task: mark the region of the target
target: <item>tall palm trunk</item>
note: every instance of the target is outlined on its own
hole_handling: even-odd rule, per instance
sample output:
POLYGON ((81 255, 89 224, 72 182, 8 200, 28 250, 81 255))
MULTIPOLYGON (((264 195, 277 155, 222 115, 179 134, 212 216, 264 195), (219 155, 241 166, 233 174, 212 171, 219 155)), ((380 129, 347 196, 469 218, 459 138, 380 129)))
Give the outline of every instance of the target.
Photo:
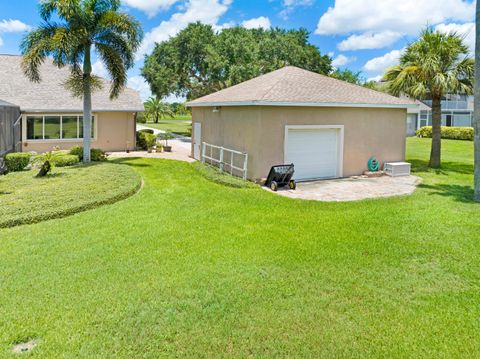
POLYGON ((477 1, 476 8, 476 39, 475 62, 475 83, 474 106, 474 121, 473 125, 474 129, 474 199, 480 202, 480 1, 477 1))
POLYGON ((91 80, 91 73, 92 69, 91 62, 91 48, 89 44, 86 48, 84 57, 83 70, 84 87, 83 110, 83 163, 89 163, 91 159, 90 157, 91 149, 90 151, 91 143, 91 121, 92 117, 91 80))
POLYGON ((432 139, 430 159, 429 167, 435 168, 439 168, 441 163, 441 97, 433 96, 432 101, 432 139))

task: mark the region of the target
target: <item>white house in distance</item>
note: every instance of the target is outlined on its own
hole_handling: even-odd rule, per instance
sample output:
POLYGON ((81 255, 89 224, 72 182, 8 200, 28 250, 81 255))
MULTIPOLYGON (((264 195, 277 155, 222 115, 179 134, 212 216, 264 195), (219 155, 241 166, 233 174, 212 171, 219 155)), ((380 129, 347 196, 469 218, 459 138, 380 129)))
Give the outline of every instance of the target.
MULTIPOLYGON (((442 126, 453 127, 472 127, 473 115, 473 96, 464 95, 448 94, 442 100, 442 126)), ((418 128, 432 125, 432 117, 431 100, 426 100, 422 101, 415 101, 420 106, 417 108, 410 108, 408 112, 407 134, 413 136, 418 128)))

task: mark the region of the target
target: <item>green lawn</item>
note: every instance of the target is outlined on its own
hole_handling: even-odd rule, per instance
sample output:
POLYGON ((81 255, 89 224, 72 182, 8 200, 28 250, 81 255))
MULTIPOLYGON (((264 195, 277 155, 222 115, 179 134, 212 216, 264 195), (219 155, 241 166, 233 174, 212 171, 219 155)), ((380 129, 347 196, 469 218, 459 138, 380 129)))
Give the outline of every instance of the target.
POLYGON ((181 135, 190 137, 192 132, 192 124, 188 122, 184 122, 178 121, 180 122, 166 121, 159 121, 159 123, 148 122, 148 123, 142 125, 149 127, 154 128, 181 135))
POLYGON ((123 160, 144 177, 145 185, 140 193, 123 201, 61 219, 0 230, 0 356, 8 357, 13 343, 31 338, 39 338, 39 346, 32 351, 34 357, 112 357, 135 358, 146 357, 478 357, 480 353, 480 206, 472 202, 472 142, 444 141, 444 170, 425 173, 429 140, 409 139, 408 155, 425 181, 413 196, 348 203, 324 203, 289 199, 255 188, 236 189, 211 182, 189 164, 169 160, 139 159, 123 160))
POLYGON ((6 176, 0 176, 0 228, 21 224, 38 222, 42 220, 61 217, 105 204, 112 203, 132 195, 141 187, 141 177, 128 166, 122 166, 110 163, 94 163, 88 166, 79 166, 60 168, 54 168, 51 174, 46 177, 37 178, 38 169, 11 173, 6 176))

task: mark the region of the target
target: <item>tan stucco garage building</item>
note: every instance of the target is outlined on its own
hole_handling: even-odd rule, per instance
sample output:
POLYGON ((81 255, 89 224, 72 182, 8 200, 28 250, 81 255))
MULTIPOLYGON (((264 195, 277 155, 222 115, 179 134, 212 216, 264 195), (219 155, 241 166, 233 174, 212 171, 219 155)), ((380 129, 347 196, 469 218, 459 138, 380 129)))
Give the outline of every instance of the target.
POLYGON ((248 153, 248 178, 254 180, 265 179, 272 164, 295 163, 296 180, 344 177, 361 174, 367 169, 368 159, 373 155, 382 163, 386 161, 403 161, 405 157, 406 125, 407 108, 413 103, 389 95, 294 67, 287 67, 187 103, 193 112, 192 157, 200 159, 203 142, 248 153))

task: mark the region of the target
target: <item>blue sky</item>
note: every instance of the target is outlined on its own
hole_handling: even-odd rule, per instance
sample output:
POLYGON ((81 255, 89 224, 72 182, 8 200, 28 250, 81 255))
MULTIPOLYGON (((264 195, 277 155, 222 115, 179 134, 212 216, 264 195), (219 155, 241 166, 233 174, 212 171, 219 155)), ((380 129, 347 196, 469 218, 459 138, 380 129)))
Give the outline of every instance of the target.
MULTIPOLYGON (((303 27, 311 32, 310 42, 318 46, 322 53, 329 54, 334 60, 334 65, 339 68, 349 68, 356 71, 361 71, 366 79, 377 79, 386 68, 396 63, 402 50, 409 42, 413 41, 420 30, 428 24, 444 32, 456 31, 464 35, 468 44, 473 48, 475 5, 472 0, 213 0, 122 0, 122 9, 133 15, 141 22, 145 32, 145 38, 137 57, 136 67, 129 72, 129 86, 138 89, 144 98, 149 95, 148 86, 139 75, 143 60, 143 55, 149 53, 156 42, 163 41, 174 35, 190 22, 199 21, 213 25, 219 30, 228 26, 297 28, 303 27)), ((2 0, 0 4, 0 53, 18 54, 20 42, 24 32, 40 23, 37 8, 38 0, 20 0, 12 1, 2 0)), ((105 76, 105 70, 99 61, 94 66, 95 72, 105 76)))

